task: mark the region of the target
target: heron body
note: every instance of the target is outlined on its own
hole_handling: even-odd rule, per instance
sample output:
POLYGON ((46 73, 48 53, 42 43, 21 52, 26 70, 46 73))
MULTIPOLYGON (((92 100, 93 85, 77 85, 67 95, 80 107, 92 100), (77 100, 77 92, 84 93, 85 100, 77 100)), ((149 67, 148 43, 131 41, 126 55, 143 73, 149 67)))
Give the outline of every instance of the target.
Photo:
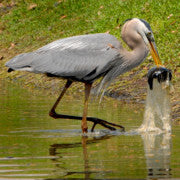
MULTIPOLYGON (((139 65, 147 56, 150 48, 153 57, 157 65, 160 63, 152 31, 149 24, 143 20, 135 18, 126 21, 122 29, 122 38, 132 51, 125 50, 117 39, 117 38, 109 34, 103 33, 85 35, 75 36, 58 40, 46 45, 35 51, 21 54, 16 56, 6 63, 6 66, 9 67, 9 72, 13 70, 27 71, 37 73, 43 73, 48 75, 67 79, 67 83, 61 96, 64 94, 73 81, 77 81, 85 83, 85 104, 82 123, 82 128, 83 132, 87 132, 86 115, 87 117, 87 103, 92 83, 98 78, 103 77, 99 86, 99 90, 118 76, 123 73, 139 65)), ((50 115, 57 118, 55 111, 56 105, 51 109, 50 115)), ((60 97, 56 104, 59 102, 62 97, 60 97)))
MULTIPOLYGON (((28 71, 38 73, 44 73, 48 75, 55 76, 78 81, 85 82, 92 82, 103 75, 107 80, 114 79, 114 76, 117 76, 141 63, 147 55, 148 51, 146 47, 143 52, 135 63, 130 63, 123 57, 125 57, 122 52, 122 47, 119 41, 112 35, 103 33, 98 33, 100 34, 95 34, 76 36, 55 41, 33 52, 21 54, 17 56, 7 63, 6 65, 10 67, 14 70, 28 71)), ((133 57, 128 59, 132 60, 136 56, 131 51, 128 55, 133 57)), ((142 49, 136 49, 141 52, 142 49)))

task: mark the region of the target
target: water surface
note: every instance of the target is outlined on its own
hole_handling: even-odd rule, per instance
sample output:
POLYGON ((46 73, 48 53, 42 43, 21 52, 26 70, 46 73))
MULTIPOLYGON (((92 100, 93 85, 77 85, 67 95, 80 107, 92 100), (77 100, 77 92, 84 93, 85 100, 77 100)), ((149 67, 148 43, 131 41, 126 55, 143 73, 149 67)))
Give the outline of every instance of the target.
MULTIPOLYGON (((140 126, 143 120, 143 113, 144 105, 123 104, 119 101, 105 98, 100 106, 96 101, 91 102, 89 108, 89 116, 95 116, 125 126, 127 131, 125 134, 119 131, 113 132, 106 130, 99 126, 94 133, 89 133, 87 137, 82 136, 80 128, 80 121, 70 120, 54 119, 48 116, 49 111, 57 97, 48 95, 44 92, 34 93, 21 88, 20 85, 0 81, 0 125, 1 129, 0 134, 0 178, 3 179, 7 178, 36 179, 80 178, 109 179, 129 179, 163 178, 166 179, 180 177, 179 160, 179 139, 180 135, 178 126, 173 127, 173 133, 155 134, 152 133, 139 135, 133 131, 140 126)), ((57 111, 67 114, 77 115, 81 116, 83 107, 83 97, 74 98, 70 96, 65 96, 61 105, 59 106, 57 111)), ((92 123, 88 123, 90 128, 92 123)))

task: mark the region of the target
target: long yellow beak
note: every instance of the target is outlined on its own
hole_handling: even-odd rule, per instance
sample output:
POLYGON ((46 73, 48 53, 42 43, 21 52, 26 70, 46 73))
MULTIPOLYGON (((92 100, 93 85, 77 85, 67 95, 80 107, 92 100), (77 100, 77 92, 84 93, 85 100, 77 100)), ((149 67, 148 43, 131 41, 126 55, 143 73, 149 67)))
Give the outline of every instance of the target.
POLYGON ((161 61, 159 57, 159 55, 158 55, 153 43, 150 41, 149 40, 150 47, 150 51, 152 56, 154 60, 156 65, 159 67, 161 65, 162 65, 161 61))

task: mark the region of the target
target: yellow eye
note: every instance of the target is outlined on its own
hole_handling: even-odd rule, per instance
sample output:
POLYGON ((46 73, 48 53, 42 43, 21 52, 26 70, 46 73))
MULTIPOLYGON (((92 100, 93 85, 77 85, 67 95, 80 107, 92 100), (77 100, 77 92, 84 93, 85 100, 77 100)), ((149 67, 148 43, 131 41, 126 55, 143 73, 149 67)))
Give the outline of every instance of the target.
POLYGON ((150 36, 152 33, 149 31, 147 34, 147 36, 150 36))

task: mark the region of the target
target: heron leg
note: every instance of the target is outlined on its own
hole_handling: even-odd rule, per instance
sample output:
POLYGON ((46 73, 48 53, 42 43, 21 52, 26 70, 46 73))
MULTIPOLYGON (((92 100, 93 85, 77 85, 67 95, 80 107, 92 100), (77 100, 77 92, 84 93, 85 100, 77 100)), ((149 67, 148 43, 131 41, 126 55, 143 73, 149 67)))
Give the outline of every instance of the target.
POLYGON ((84 106, 83 117, 79 116, 68 115, 62 114, 57 114, 55 110, 60 101, 65 93, 72 83, 72 81, 68 80, 67 81, 61 93, 55 103, 51 109, 49 113, 50 116, 56 119, 59 118, 64 119, 68 119, 81 120, 82 122, 82 128, 83 132, 87 132, 87 121, 90 121, 94 123, 93 128, 92 126, 91 132, 93 132, 96 125, 98 124, 102 126, 111 130, 117 130, 113 126, 121 128, 124 132, 124 128, 123 126, 112 123, 109 122, 98 118, 92 117, 87 117, 88 103, 88 101, 92 84, 85 84, 85 99, 84 106))
POLYGON ((54 118, 59 118, 63 118, 63 114, 62 117, 60 117, 60 115, 55 112, 55 110, 60 101, 65 93, 72 83, 72 81, 68 80, 67 81, 60 95, 51 109, 49 113, 50 116, 54 118))
POLYGON ((92 86, 93 85, 89 83, 85 83, 85 96, 84 107, 82 120, 81 125, 82 131, 83 133, 87 133, 88 129, 87 122, 87 117, 88 105, 88 101, 90 93, 90 91, 92 86))

